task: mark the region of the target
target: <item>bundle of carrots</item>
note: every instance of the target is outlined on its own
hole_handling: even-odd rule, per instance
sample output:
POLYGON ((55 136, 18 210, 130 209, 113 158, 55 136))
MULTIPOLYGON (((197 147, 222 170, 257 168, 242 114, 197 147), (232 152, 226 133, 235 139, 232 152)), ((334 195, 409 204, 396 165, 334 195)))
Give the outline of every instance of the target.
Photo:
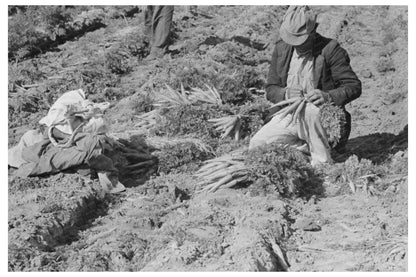
POLYGON ((254 191, 256 186, 262 190, 273 192, 276 191, 281 195, 285 197, 290 197, 297 194, 300 191, 303 184, 313 180, 314 174, 307 157, 301 152, 289 146, 282 146, 279 142, 275 142, 246 151, 245 147, 241 148, 223 156, 203 162, 206 163, 194 174, 202 181, 197 184, 197 187, 203 187, 200 191, 214 192, 220 189, 236 187, 236 185, 249 184, 254 185, 254 191))
POLYGON ((221 139, 223 139, 229 135, 234 133, 234 138, 237 142, 240 138, 241 124, 241 119, 239 115, 230 115, 232 116, 228 116, 219 118, 209 119, 208 122, 213 123, 213 127, 214 126, 216 131, 220 131, 222 132, 221 139))
POLYGON ((281 107, 287 105, 289 106, 287 106, 273 114, 272 117, 278 116, 282 119, 286 117, 287 115, 291 114, 291 116, 290 120, 287 124, 288 127, 290 124, 294 124, 299 120, 302 115, 302 111, 304 111, 304 109, 307 103, 308 102, 304 96, 300 97, 287 99, 271 106, 270 109, 277 107, 281 107))
POLYGON ((143 129, 148 130, 155 126, 157 122, 161 120, 160 108, 169 109, 173 109, 183 105, 205 104, 220 105, 222 104, 221 96, 219 92, 213 87, 212 88, 207 85, 205 85, 207 89, 205 90, 198 88, 193 88, 190 90, 186 90, 181 83, 181 90, 177 91, 170 87, 171 86, 166 85, 166 89, 157 94, 159 99, 152 105, 157 108, 147 113, 145 113, 135 117, 140 121, 134 126, 143 129))
POLYGON ((226 155, 206 161, 204 165, 197 171, 195 175, 203 180, 196 185, 204 187, 198 192, 214 192, 221 188, 230 188, 238 184, 238 183, 246 181, 248 178, 248 172, 245 166, 244 162, 244 158, 243 151, 238 150, 226 155))
POLYGON ((158 110, 153 110, 151 111, 135 117, 140 121, 136 124, 135 123, 135 127, 142 129, 149 130, 156 125, 157 122, 160 117, 158 110))
POLYGON ((188 94, 188 98, 192 101, 196 103, 198 102, 212 104, 217 105, 221 105, 222 101, 220 93, 214 88, 216 87, 210 87, 207 85, 205 85, 207 89, 208 90, 204 90, 199 88, 191 88, 191 91, 187 92, 188 94))
MULTIPOLYGON (((328 139, 332 147, 334 147, 338 144, 340 139, 346 131, 345 129, 346 123, 346 119, 345 112, 341 108, 330 103, 325 103, 319 107, 319 114, 321 121, 322 125, 324 128, 328 137, 328 139)), ((304 113, 305 108, 308 102, 311 103, 303 96, 299 96, 301 97, 292 98, 285 100, 273 105, 269 109, 271 110, 276 107, 282 107, 288 104, 288 106, 283 108, 272 115, 272 117, 278 116, 282 119, 291 114, 290 119, 285 127, 295 123, 305 116, 304 113)))
POLYGON ((163 107, 170 108, 178 105, 191 104, 198 104, 205 103, 217 105, 222 105, 221 95, 213 86, 212 88, 205 84, 207 91, 199 88, 193 88, 187 92, 181 83, 181 89, 179 92, 167 85, 165 85, 167 89, 160 93, 158 97, 160 98, 158 102, 153 106, 159 107, 163 107))

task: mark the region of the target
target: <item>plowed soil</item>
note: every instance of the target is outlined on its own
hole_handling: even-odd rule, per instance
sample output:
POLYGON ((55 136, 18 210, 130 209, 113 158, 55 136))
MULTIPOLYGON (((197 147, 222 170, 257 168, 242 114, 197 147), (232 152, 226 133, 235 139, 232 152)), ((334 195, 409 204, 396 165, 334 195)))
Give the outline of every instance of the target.
MULTIPOLYGON (((9 271, 407 271, 408 263, 407 237, 408 233, 408 91, 407 6, 316 6, 320 33, 338 40, 349 53, 352 67, 362 82, 363 90, 361 97, 346 106, 352 116, 352 130, 346 153, 334 154, 335 164, 322 169, 324 176, 321 193, 300 198, 282 198, 276 193, 253 195, 248 188, 225 189, 206 194, 195 194, 197 180, 190 170, 153 175, 118 196, 103 195, 98 180, 83 176, 80 172, 67 172, 45 177, 17 178, 13 176, 13 169, 9 169, 8 220, 9 271)), ((142 60, 148 50, 144 43, 135 56, 120 60, 125 63, 108 65, 110 52, 128 46, 138 45, 143 34, 143 11, 127 16, 110 18, 103 27, 80 35, 38 55, 18 62, 9 62, 9 146, 16 143, 22 130, 30 129, 47 111, 47 105, 42 104, 47 93, 55 97, 68 90, 80 88, 79 80, 85 80, 82 88, 90 92, 93 100, 110 100, 116 105, 107 113, 112 133, 126 139, 136 132, 137 115, 147 111, 141 99, 146 95, 150 97, 166 84, 177 88, 181 82, 188 87, 202 87, 205 83, 230 90, 264 89, 270 58, 286 6, 200 6, 196 16, 189 15, 185 6, 177 6, 175 10, 173 43, 162 61, 149 62, 142 60), (24 90, 11 86, 13 82, 38 85, 24 90), (34 70, 38 73, 26 79, 24 70, 34 70), (113 68, 125 70, 122 74, 113 68)))

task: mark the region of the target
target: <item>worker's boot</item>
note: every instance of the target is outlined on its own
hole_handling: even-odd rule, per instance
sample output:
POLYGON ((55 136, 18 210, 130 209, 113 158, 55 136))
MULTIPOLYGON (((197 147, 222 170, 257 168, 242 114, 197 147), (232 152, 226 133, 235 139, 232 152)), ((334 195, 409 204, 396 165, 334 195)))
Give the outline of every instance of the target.
POLYGON ((150 53, 147 57, 142 60, 147 61, 151 61, 164 58, 165 51, 166 52, 164 48, 154 47, 152 47, 150 53))
POLYGON ((118 178, 109 172, 98 172, 98 176, 99 180, 104 192, 114 194, 120 193, 126 190, 125 186, 118 180, 118 178))

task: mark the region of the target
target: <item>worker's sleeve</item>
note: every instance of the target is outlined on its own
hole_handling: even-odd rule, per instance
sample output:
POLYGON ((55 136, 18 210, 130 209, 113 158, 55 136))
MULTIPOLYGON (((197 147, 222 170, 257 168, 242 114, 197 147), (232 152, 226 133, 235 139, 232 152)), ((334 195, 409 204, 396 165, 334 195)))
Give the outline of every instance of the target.
POLYGON ((346 51, 338 43, 329 55, 329 59, 327 61, 329 67, 332 74, 332 77, 336 88, 328 91, 335 105, 339 106, 343 106, 348 103, 359 97, 361 94, 362 89, 361 82, 356 75, 352 69, 350 65, 350 59, 346 51))
POLYGON ((278 57, 278 49, 277 45, 276 45, 273 53, 268 75, 268 77, 266 87, 266 98, 273 103, 277 103, 283 100, 284 100, 285 94, 285 88, 281 87, 281 84, 280 79, 278 73, 277 63, 278 57))

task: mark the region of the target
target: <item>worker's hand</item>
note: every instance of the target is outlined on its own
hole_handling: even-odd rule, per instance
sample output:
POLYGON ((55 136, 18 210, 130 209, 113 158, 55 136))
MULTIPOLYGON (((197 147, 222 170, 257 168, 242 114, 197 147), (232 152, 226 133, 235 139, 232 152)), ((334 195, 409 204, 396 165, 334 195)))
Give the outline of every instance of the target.
POLYGON ((315 105, 319 107, 321 105, 327 102, 329 102, 330 97, 329 94, 323 91, 318 89, 314 89, 314 90, 308 92, 305 96, 307 100, 308 101, 315 105))

